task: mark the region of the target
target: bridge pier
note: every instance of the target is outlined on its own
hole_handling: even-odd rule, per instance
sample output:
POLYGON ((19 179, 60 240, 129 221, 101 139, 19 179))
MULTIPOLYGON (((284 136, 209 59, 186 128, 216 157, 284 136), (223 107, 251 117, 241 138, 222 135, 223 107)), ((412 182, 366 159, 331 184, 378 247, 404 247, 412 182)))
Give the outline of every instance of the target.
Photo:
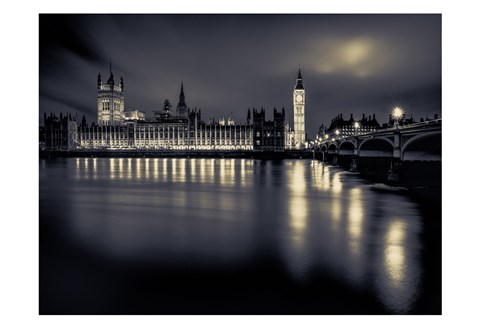
POLYGON ((353 156, 351 160, 350 165, 349 172, 357 172, 357 157, 355 156, 353 156))
POLYGON ((399 180, 400 171, 401 167, 401 162, 400 158, 393 158, 390 162, 390 166, 388 171, 387 178, 388 181, 398 182, 399 180))
POLYGON ((334 166, 338 166, 338 155, 336 154, 333 155, 332 164, 334 166))

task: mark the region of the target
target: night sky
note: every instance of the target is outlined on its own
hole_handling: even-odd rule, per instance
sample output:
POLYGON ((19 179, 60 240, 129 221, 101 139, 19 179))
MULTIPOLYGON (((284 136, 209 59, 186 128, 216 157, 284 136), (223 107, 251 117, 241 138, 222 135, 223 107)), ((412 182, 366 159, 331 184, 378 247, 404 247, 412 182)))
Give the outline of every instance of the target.
POLYGON ((342 112, 347 119, 352 112, 356 118, 375 114, 380 123, 386 122, 391 109, 398 105, 404 108, 408 117, 418 118, 441 113, 441 15, 131 15, 41 15, 39 52, 40 68, 40 123, 44 112, 67 112, 85 114, 88 122, 96 120, 96 81, 99 71, 104 81, 108 78, 110 57, 116 84, 122 75, 125 83, 125 109, 141 109, 151 116, 151 111, 161 109, 166 97, 176 108, 182 80, 184 84, 187 106, 201 108, 203 119, 233 116, 238 123, 245 122, 248 107, 265 107, 268 120, 273 118, 273 107, 285 107, 289 123, 293 125, 292 93, 299 65, 302 71, 306 93, 306 125, 308 137, 313 137, 321 123, 328 125, 334 116, 342 112))

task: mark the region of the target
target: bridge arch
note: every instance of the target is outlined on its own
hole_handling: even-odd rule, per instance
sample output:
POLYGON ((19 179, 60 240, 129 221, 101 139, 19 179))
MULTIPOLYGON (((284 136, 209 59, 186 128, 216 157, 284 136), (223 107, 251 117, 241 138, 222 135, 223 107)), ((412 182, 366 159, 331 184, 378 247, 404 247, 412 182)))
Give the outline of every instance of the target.
POLYGON ((327 151, 327 147, 324 143, 322 146, 321 144, 320 151, 322 152, 326 152, 327 151))
POLYGON ((339 144, 338 151, 340 155, 354 155, 355 148, 355 144, 351 141, 344 141, 339 144))
POLYGON ((335 143, 331 143, 328 147, 328 152, 331 153, 337 152, 337 145, 335 143))
POLYGON ((432 131, 434 132, 423 133, 415 136, 409 139, 403 144, 401 154, 401 160, 426 160, 441 161, 441 150, 442 144, 441 135, 441 131, 432 131))
POLYGON ((390 139, 381 137, 379 138, 371 138, 363 140, 360 144, 358 148, 358 152, 360 157, 393 157, 394 144, 390 139))

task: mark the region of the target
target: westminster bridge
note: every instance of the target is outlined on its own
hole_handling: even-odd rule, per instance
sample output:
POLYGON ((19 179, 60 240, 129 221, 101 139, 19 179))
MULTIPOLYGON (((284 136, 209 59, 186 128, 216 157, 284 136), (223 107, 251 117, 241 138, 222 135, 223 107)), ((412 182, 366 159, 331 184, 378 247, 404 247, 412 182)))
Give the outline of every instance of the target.
POLYGON ((351 171, 358 171, 379 177, 385 177, 391 181, 403 180, 410 184, 425 183, 429 184, 433 181, 441 183, 441 136, 442 118, 423 122, 400 126, 396 126, 367 133, 344 136, 334 135, 328 138, 318 139, 312 144, 316 153, 316 157, 324 161, 347 168, 351 171))

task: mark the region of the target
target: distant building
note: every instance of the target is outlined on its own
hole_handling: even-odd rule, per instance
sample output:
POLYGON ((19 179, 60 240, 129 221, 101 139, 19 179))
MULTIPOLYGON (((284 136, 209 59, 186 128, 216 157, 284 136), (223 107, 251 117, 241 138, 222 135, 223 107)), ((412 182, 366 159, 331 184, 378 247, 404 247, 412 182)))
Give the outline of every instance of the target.
POLYGON ((61 112, 59 117, 51 113, 48 117, 44 113, 44 120, 43 137, 41 134, 41 139, 43 139, 42 148, 49 150, 68 150, 76 146, 75 141, 77 137, 77 127, 76 118, 68 114, 64 116, 61 112))
POLYGON ((135 121, 145 121, 145 112, 136 109, 132 109, 124 112, 124 122, 135 121))
POLYGON ((253 132, 254 136, 253 143, 253 148, 257 150, 284 150, 286 145, 285 136, 286 129, 285 124, 285 111, 283 107, 281 112, 279 112, 274 107, 274 114, 273 121, 265 121, 265 111, 262 107, 258 112, 254 107, 253 112, 253 132))
POLYGON ((372 132, 382 128, 376 119, 374 114, 367 119, 363 113, 361 120, 355 120, 352 113, 348 120, 343 119, 343 114, 340 114, 331 120, 330 126, 327 129, 324 125, 320 126, 317 137, 323 138, 327 135, 334 138, 338 137, 347 136, 372 132))

